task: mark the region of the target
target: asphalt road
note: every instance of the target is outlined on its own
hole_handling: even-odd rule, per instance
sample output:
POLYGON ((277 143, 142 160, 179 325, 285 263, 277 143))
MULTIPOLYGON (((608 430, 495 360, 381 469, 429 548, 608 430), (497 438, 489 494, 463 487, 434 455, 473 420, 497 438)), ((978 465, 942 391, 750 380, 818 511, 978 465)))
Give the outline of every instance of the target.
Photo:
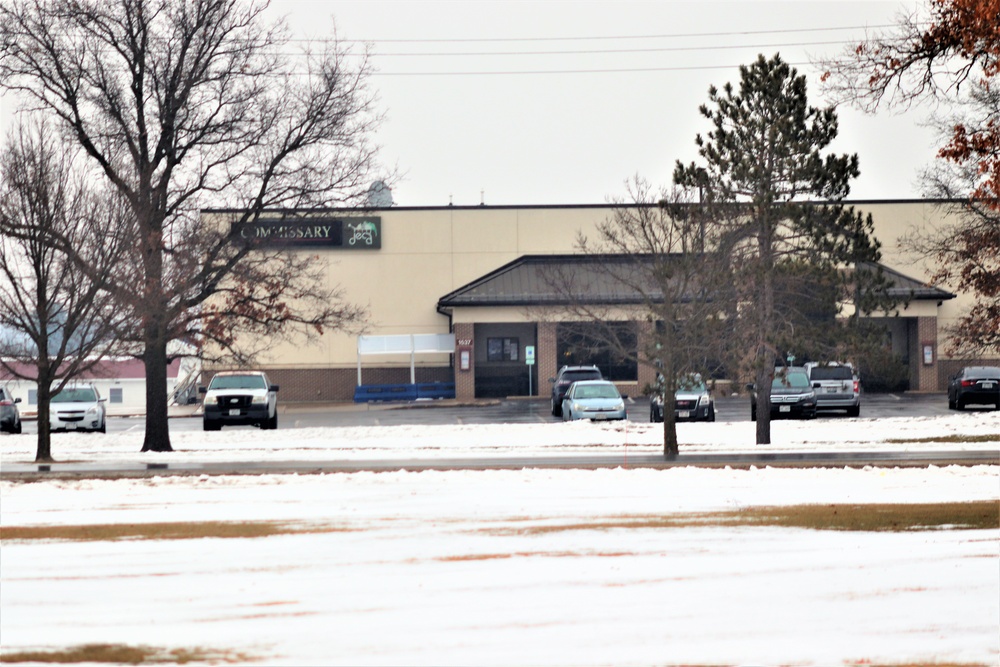
MULTIPOLYGON (((400 405, 386 404, 351 405, 283 405, 278 428, 304 428, 338 426, 415 425, 424 424, 514 424, 559 422, 560 418, 551 416, 548 399, 521 399, 517 398, 462 405, 433 402, 400 405)), ((944 394, 880 394, 865 396, 860 416, 869 418, 892 417, 915 417, 948 414, 947 399, 944 394)), ((729 397, 716 400, 717 421, 750 421, 750 406, 748 397, 729 397)), ((629 402, 628 417, 631 422, 649 423, 649 400, 641 397, 629 402)), ((172 420, 171 430, 201 429, 201 419, 172 420)), ((849 419, 844 412, 821 413, 819 419, 849 419)))
MULTIPOLYGON (((443 401, 409 404, 280 404, 279 429, 300 428, 359 426, 440 424, 514 424, 558 422, 559 418, 550 415, 548 399, 510 399, 459 404, 443 401)), ((946 395, 942 393, 928 394, 871 394, 863 396, 861 418, 922 417, 949 414, 946 395)), ((750 421, 749 399, 745 397, 727 397, 716 399, 717 420, 727 422, 750 421)), ((119 417, 109 416, 107 424, 109 433, 144 429, 144 418, 140 416, 119 417)), ((649 423, 649 404, 645 397, 629 400, 628 419, 638 423, 649 423)), ((203 429, 199 414, 192 417, 170 419, 170 432, 182 432, 203 429)), ((843 412, 820 413, 819 420, 836 420, 849 419, 843 412)), ((36 433, 36 424, 32 421, 24 421, 24 433, 36 433)), ((246 429, 254 426, 233 426, 225 429, 246 429)), ((970 406, 969 412, 978 409, 970 406)))

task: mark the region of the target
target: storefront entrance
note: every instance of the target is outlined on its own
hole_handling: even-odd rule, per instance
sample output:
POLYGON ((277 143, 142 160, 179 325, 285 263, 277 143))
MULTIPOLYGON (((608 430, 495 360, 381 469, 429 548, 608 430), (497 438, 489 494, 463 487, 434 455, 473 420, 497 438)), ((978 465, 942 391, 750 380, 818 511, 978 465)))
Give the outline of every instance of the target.
POLYGON ((475 325, 475 398, 498 398, 512 396, 527 396, 538 393, 537 364, 528 364, 526 360, 527 347, 537 347, 537 325, 533 323, 487 323, 475 325))

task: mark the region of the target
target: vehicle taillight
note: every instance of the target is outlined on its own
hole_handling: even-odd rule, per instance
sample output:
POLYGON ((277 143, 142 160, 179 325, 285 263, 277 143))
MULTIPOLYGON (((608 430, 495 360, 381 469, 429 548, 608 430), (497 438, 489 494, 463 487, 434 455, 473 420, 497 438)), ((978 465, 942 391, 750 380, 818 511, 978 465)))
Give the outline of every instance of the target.
POLYGON ((976 384, 976 380, 962 380, 960 384, 964 387, 974 387, 976 384))
POLYGON ((859 380, 854 380, 853 383, 853 392, 858 394, 860 390, 859 385, 859 380))
POLYGON ((0 406, 9 406, 14 404, 11 400, 0 400, 0 406))

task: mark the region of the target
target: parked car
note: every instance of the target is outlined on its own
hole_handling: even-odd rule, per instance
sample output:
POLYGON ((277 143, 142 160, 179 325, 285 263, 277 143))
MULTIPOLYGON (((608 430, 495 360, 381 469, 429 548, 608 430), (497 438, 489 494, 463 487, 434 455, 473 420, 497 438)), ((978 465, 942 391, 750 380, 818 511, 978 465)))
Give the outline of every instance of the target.
POLYGON ((552 384, 551 395, 551 415, 556 416, 562 415, 562 403, 569 387, 573 382, 583 380, 603 380, 603 376, 597 366, 584 366, 563 366, 556 377, 549 380, 552 384))
POLYGON ((96 386, 90 383, 74 383, 66 386, 50 399, 49 413, 50 431, 67 431, 72 430, 106 432, 106 417, 105 398, 102 398, 96 386))
POLYGON ((994 408, 1000 410, 1000 367, 975 366, 962 368, 960 372, 950 379, 948 385, 948 405, 949 409, 963 410, 968 404, 992 404, 994 408))
MULTIPOLYGON (((808 375, 803 368, 797 367, 776 369, 775 375, 770 391, 770 415, 772 419, 785 417, 811 419, 816 417, 816 394, 810 383, 808 375)), ((746 386, 750 390, 751 398, 751 420, 756 421, 757 415, 757 390, 755 385, 751 384, 746 386)))
POLYGON ((816 404, 817 410, 846 410, 848 416, 858 417, 860 413, 861 397, 860 382, 851 364, 847 363, 833 362, 818 363, 812 361, 804 366, 816 395, 816 404))
POLYGON ((571 383, 563 399, 561 410, 563 420, 567 421, 580 419, 603 420, 624 420, 627 416, 624 399, 615 385, 611 382, 603 380, 582 380, 571 383))
POLYGON ((18 434, 22 432, 22 425, 17 404, 21 402, 21 398, 14 398, 7 387, 0 386, 0 432, 5 431, 11 433, 18 434))
POLYGON ((205 394, 203 406, 203 427, 205 431, 220 430, 223 425, 255 425, 262 429, 276 429, 278 424, 277 403, 278 385, 271 384, 265 373, 257 371, 228 371, 216 374, 207 387, 200 387, 199 392, 205 394))
MULTIPOLYGON (((700 374, 686 375, 678 382, 678 388, 675 393, 675 421, 715 421, 715 411, 714 402, 700 374)), ((664 397, 662 391, 658 391, 652 395, 650 402, 650 422, 664 422, 664 397)))

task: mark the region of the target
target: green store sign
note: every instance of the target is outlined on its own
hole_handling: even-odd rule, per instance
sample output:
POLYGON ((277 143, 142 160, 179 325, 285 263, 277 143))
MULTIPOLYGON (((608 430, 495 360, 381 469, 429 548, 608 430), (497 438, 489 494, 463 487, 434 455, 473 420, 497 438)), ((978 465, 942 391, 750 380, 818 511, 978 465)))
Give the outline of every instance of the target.
POLYGON ((260 220, 242 225, 238 230, 239 236, 248 242, 271 247, 320 247, 365 250, 380 249, 382 234, 380 217, 331 218, 311 217, 307 218, 272 220, 260 220))

